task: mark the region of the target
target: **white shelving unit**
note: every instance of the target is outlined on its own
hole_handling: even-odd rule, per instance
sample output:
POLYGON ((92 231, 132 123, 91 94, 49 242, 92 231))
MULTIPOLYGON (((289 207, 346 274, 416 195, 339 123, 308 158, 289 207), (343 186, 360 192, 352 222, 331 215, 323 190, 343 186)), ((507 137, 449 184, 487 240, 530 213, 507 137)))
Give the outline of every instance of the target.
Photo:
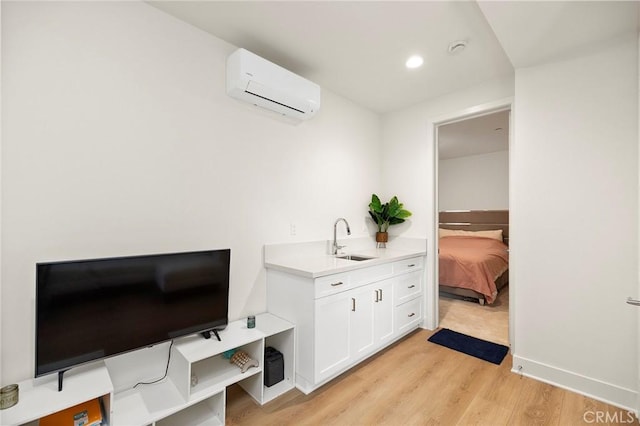
POLYGON ((264 355, 264 348, 271 346, 283 353, 284 363, 284 380, 270 387, 264 385, 263 374, 258 381, 250 379, 239 382, 241 387, 259 403, 263 404, 270 401, 295 387, 295 330, 292 324, 280 318, 270 314, 261 314, 256 317, 256 328, 265 335, 263 351, 264 355))
POLYGON ((155 423, 158 426, 183 426, 187 425, 200 426, 217 426, 224 425, 225 419, 225 392, 220 392, 211 397, 205 399, 189 407, 189 409, 180 411, 155 423))
POLYGON ((101 398, 105 406, 108 426, 154 426, 189 425, 204 426, 225 425, 226 387, 237 382, 259 403, 263 404, 294 388, 295 352, 295 332, 294 325, 268 313, 256 316, 256 328, 248 329, 245 320, 230 322, 226 329, 220 332, 221 341, 194 336, 177 339, 173 345, 167 377, 162 382, 114 391, 111 376, 123 377, 125 371, 109 371, 112 365, 123 364, 101 362, 73 369, 66 373, 63 392, 57 392, 57 380, 38 382, 31 380, 20 383, 19 403, 15 406, 0 412, 0 425, 37 425, 39 418, 95 398, 101 398), (285 379, 276 385, 269 387, 264 386, 264 350, 266 346, 273 346, 282 352, 285 364, 285 379), (224 356, 225 352, 234 349, 245 350, 251 358, 258 360, 259 366, 250 368, 244 373, 224 356), (192 374, 197 378, 197 383, 192 387, 192 374))
MULTIPOLYGON (((57 376, 53 375, 23 381, 19 383, 19 402, 13 407, 0 411, 0 425, 37 425, 40 418, 96 398, 101 398, 108 414, 111 409, 111 399, 113 392, 113 384, 103 361, 90 365, 81 366, 64 373, 63 390, 59 393, 58 388, 57 376)), ((110 421, 109 415, 106 421, 110 421)))

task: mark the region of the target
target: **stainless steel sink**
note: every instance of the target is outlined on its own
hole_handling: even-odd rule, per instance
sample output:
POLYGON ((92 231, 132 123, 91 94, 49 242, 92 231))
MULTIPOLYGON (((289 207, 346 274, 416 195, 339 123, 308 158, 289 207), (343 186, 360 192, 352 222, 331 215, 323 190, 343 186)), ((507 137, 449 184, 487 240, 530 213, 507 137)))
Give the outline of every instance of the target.
POLYGON ((358 255, 342 255, 340 256, 336 256, 337 258, 342 259, 356 261, 363 261, 373 259, 375 259, 375 257, 371 257, 358 255))

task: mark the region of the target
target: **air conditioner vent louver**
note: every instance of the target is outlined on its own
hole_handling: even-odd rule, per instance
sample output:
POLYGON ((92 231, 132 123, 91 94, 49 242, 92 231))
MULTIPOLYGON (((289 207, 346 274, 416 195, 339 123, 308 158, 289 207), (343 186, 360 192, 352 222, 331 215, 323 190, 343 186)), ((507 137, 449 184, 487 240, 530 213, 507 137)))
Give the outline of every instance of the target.
POLYGON ((239 49, 227 58, 227 92, 229 96, 248 102, 293 118, 305 120, 310 118, 316 114, 320 106, 320 86, 258 56, 244 49, 239 49))
POLYGON ((249 91, 245 91, 245 93, 264 99, 270 102, 272 102, 287 108, 291 109, 300 113, 305 114, 305 111, 291 107, 282 103, 276 101, 262 96, 258 94, 249 91))

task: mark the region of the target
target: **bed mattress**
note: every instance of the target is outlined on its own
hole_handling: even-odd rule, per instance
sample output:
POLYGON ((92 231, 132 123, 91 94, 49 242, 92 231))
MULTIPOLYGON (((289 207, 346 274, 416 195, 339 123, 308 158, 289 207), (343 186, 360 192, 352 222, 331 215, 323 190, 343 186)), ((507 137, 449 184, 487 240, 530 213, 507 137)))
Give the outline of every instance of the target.
POLYGON ((508 247, 502 242, 496 239, 470 236, 447 236, 439 239, 439 283, 449 287, 464 288, 472 290, 484 296, 487 303, 493 303, 497 294, 496 279, 505 273, 508 268, 508 247))

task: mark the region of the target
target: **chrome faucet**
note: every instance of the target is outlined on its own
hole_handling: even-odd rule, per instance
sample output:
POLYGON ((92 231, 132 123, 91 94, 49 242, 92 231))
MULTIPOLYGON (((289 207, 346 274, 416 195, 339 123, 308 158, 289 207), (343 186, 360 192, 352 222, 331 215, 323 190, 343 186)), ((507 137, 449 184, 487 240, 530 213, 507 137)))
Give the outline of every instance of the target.
POLYGON ((334 222, 333 237, 332 254, 334 255, 338 254, 338 250, 345 247, 337 244, 337 239, 336 235, 337 231, 337 226, 338 222, 342 221, 346 224, 347 235, 351 234, 350 228, 348 222, 343 218, 339 218, 334 222))

